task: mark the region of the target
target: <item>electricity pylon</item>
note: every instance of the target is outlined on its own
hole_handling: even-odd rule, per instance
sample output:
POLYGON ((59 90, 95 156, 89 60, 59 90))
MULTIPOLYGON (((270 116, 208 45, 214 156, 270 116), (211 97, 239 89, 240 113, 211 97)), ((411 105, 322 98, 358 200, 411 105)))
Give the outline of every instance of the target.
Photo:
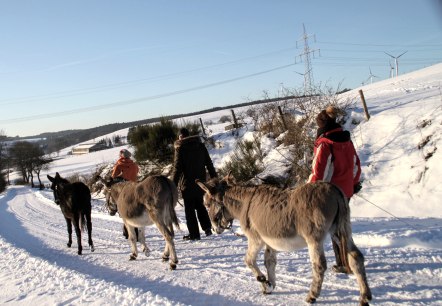
MULTIPOLYGON (((304 83, 304 86, 305 94, 308 95, 312 93, 313 76, 313 72, 311 63, 311 59, 310 55, 313 54, 313 57, 316 51, 320 54, 320 49, 310 49, 309 46, 309 41, 308 43, 309 38, 313 36, 313 37, 316 42, 315 35, 307 35, 304 23, 303 25, 303 36, 301 40, 303 41, 304 47, 303 53, 299 54, 295 59, 295 64, 296 62, 296 58, 300 57, 300 61, 305 63, 304 83)), ((298 46, 299 39, 296 43, 297 48, 298 46)))

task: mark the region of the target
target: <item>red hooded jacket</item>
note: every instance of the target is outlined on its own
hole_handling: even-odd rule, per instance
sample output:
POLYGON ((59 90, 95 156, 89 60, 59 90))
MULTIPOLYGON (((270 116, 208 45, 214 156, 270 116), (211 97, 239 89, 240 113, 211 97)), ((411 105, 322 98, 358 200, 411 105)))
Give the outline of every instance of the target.
POLYGON ((353 145, 350 139, 350 133, 339 127, 321 134, 315 141, 314 153, 314 157, 312 165, 312 173, 309 178, 308 182, 323 181, 330 182, 339 187, 349 199, 353 194, 354 187, 359 181, 361 172, 360 161, 353 145))
POLYGON ((132 181, 136 182, 139 169, 138 165, 135 163, 129 158, 120 157, 117 161, 113 169, 112 175, 112 178, 121 177, 128 181, 132 181))

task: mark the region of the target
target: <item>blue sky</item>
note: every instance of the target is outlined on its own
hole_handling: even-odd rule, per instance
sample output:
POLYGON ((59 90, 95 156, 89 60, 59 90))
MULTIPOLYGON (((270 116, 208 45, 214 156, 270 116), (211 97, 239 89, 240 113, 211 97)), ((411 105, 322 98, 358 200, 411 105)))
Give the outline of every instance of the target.
POLYGON ((139 120, 159 116, 191 112, 218 106, 224 106, 263 98, 266 91, 271 97, 277 96, 282 84, 286 88, 299 90, 303 88, 304 63, 294 59, 303 52, 301 39, 304 24, 308 34, 316 35, 309 40, 310 49, 321 49, 312 60, 314 82, 337 88, 355 88, 368 79, 370 71, 381 80, 389 77, 390 70, 388 53, 396 56, 408 50, 399 60, 399 73, 410 72, 442 61, 442 5, 436 0, 308 1, 281 0, 167 1, 117 1, 113 0, 75 1, 40 0, 36 1, 12 1, 0 0, 0 131, 9 136, 31 136, 44 132, 88 128, 111 123, 139 120))

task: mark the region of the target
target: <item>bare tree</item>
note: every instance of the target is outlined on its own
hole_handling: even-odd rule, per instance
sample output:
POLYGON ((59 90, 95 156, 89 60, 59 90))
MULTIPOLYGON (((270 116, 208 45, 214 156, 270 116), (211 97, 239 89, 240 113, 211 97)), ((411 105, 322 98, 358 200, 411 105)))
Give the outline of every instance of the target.
POLYGON ((22 175, 23 181, 26 183, 31 183, 31 186, 34 187, 34 181, 33 183, 34 173, 37 174, 40 186, 41 187, 40 173, 43 169, 47 168, 52 159, 46 157, 44 151, 38 146, 40 145, 25 141, 17 141, 10 149, 10 155, 17 169, 22 175))

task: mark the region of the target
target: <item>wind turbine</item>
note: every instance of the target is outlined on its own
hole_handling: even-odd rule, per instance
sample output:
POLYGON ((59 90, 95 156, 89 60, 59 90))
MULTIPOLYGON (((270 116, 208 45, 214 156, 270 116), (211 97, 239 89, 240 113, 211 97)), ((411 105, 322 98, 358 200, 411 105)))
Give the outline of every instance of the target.
POLYGON ((404 52, 398 56, 396 56, 396 57, 386 52, 383 52, 393 58, 395 60, 396 74, 396 78, 398 75, 398 58, 399 58, 403 55, 409 51, 406 51, 404 52))
POLYGON ((389 75, 390 73, 390 78, 393 78, 393 72, 395 68, 394 67, 391 62, 390 60, 389 62, 390 67, 390 71, 389 75))
POLYGON ((373 82, 373 77, 378 78, 380 77, 377 76, 372 74, 371 68, 369 66, 369 70, 370 74, 368 79, 366 80, 368 81, 369 78, 370 80, 371 85, 373 82))

